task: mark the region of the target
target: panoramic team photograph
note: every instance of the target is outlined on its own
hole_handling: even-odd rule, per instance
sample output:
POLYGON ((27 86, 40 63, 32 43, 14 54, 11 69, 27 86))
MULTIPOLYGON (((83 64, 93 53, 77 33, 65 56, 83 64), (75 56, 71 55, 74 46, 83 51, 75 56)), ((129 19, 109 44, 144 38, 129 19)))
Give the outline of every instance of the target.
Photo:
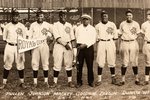
POLYGON ((150 75, 150 0, 0 0, 0 99, 3 100, 75 100, 150 100, 150 81, 149 83, 150 75))

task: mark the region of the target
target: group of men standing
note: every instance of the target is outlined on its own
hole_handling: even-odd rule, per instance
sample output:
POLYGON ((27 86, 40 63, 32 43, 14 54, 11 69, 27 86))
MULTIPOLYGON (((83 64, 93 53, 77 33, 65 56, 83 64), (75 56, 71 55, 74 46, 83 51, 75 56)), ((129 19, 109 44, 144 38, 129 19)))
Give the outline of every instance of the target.
MULTIPOLYGON (((127 19, 120 24, 119 33, 118 32, 116 26, 113 22, 109 21, 109 17, 106 11, 101 11, 101 21, 94 27, 90 24, 90 20, 92 19, 89 15, 85 14, 81 15, 82 24, 75 28, 74 32, 72 25, 68 22, 66 22, 66 13, 61 11, 59 14, 59 21, 54 23, 53 25, 48 23, 44 20, 44 15, 42 11, 37 12, 36 17, 37 15, 37 21, 33 22, 30 27, 29 32, 29 39, 37 39, 45 38, 45 40, 40 46, 36 48, 31 50, 32 57, 31 64, 33 71, 33 87, 36 88, 38 83, 37 80, 40 60, 41 60, 43 69, 44 79, 44 83, 46 87, 53 87, 57 87, 57 84, 59 73, 64 65, 67 74, 68 80, 68 87, 75 87, 74 83, 72 81, 72 71, 73 61, 75 61, 77 68, 77 83, 76 87, 79 88, 83 85, 82 78, 82 74, 84 61, 85 59, 87 67, 88 75, 88 85, 92 87, 100 85, 102 80, 102 71, 105 66, 106 62, 110 69, 112 84, 121 86, 125 84, 125 74, 130 62, 135 76, 135 84, 140 86, 140 82, 138 76, 138 60, 139 48, 137 40, 136 40, 141 33, 140 26, 137 22, 133 20, 133 14, 131 10, 127 10, 125 14, 127 19), (120 36, 121 40, 120 49, 122 55, 123 63, 121 68, 122 82, 117 82, 115 77, 116 55, 116 47, 115 43, 120 36), (53 49, 54 66, 53 67, 53 82, 52 86, 49 86, 48 80, 49 64, 49 47, 47 43, 46 39, 52 37, 54 38, 55 42, 53 49), (98 65, 97 70, 98 79, 96 83, 94 83, 93 61, 94 61, 94 44, 97 44, 97 54, 96 61, 98 65)), ((4 55, 4 64, 3 79, 3 83, 0 89, 2 89, 6 87, 7 80, 9 72, 12 67, 13 62, 15 61, 21 83, 20 86, 26 89, 26 85, 24 83, 24 61, 25 63, 24 53, 18 53, 17 42, 18 37, 26 38, 26 29, 24 25, 19 22, 19 13, 16 11, 12 11, 12 21, 6 25, 3 34, 3 40, 7 43, 5 48, 4 55)), ((146 57, 145 78, 144 86, 149 83, 150 62, 150 55, 149 57, 150 49, 150 34, 149 36, 150 28, 150 12, 147 12, 148 21, 142 24, 142 32, 145 36, 144 41, 145 39, 143 50, 146 57)))

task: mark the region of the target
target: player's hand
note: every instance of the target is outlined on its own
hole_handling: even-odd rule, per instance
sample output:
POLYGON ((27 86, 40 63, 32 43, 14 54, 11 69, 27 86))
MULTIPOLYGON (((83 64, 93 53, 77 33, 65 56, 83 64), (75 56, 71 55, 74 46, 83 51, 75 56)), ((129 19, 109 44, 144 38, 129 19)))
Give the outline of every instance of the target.
POLYGON ((70 46, 68 45, 70 44, 66 44, 65 47, 67 50, 71 50, 70 46))
POLYGON ((82 44, 77 48, 82 49, 83 49, 87 47, 87 45, 86 44, 82 44))

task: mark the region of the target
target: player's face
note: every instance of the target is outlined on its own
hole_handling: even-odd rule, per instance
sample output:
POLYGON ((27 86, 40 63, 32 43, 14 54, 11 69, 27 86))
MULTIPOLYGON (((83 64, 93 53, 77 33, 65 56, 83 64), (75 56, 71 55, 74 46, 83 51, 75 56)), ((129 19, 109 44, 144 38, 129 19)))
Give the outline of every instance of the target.
POLYGON ((40 23, 42 23, 44 19, 44 14, 39 14, 37 18, 37 22, 40 23))
POLYGON ((127 20, 128 21, 130 21, 128 22, 132 21, 133 15, 132 13, 128 13, 126 14, 127 20))
POLYGON ((60 20, 61 21, 65 22, 66 20, 66 16, 67 18, 66 14, 63 14, 59 16, 60 20))
POLYGON ((107 23, 108 21, 108 14, 104 14, 101 16, 102 22, 107 23))
POLYGON ((90 20, 86 18, 83 18, 82 22, 84 26, 87 26, 90 22, 90 20))
POLYGON ((13 15, 12 18, 12 22, 14 23, 18 23, 19 19, 19 15, 13 15))
POLYGON ((147 18, 150 22, 150 15, 147 15, 147 18))

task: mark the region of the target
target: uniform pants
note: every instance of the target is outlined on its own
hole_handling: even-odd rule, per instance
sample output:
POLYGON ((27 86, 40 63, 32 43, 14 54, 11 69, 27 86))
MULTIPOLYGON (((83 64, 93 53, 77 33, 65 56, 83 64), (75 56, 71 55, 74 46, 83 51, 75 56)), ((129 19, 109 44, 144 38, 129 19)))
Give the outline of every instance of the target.
POLYGON ((94 53, 94 47, 92 46, 88 47, 90 48, 85 48, 80 50, 79 52, 78 59, 79 64, 78 64, 77 79, 77 83, 82 83, 82 72, 83 68, 84 60, 86 61, 87 69, 88 73, 87 71, 88 77, 88 83, 93 83, 94 79, 93 71, 93 67, 94 53))

